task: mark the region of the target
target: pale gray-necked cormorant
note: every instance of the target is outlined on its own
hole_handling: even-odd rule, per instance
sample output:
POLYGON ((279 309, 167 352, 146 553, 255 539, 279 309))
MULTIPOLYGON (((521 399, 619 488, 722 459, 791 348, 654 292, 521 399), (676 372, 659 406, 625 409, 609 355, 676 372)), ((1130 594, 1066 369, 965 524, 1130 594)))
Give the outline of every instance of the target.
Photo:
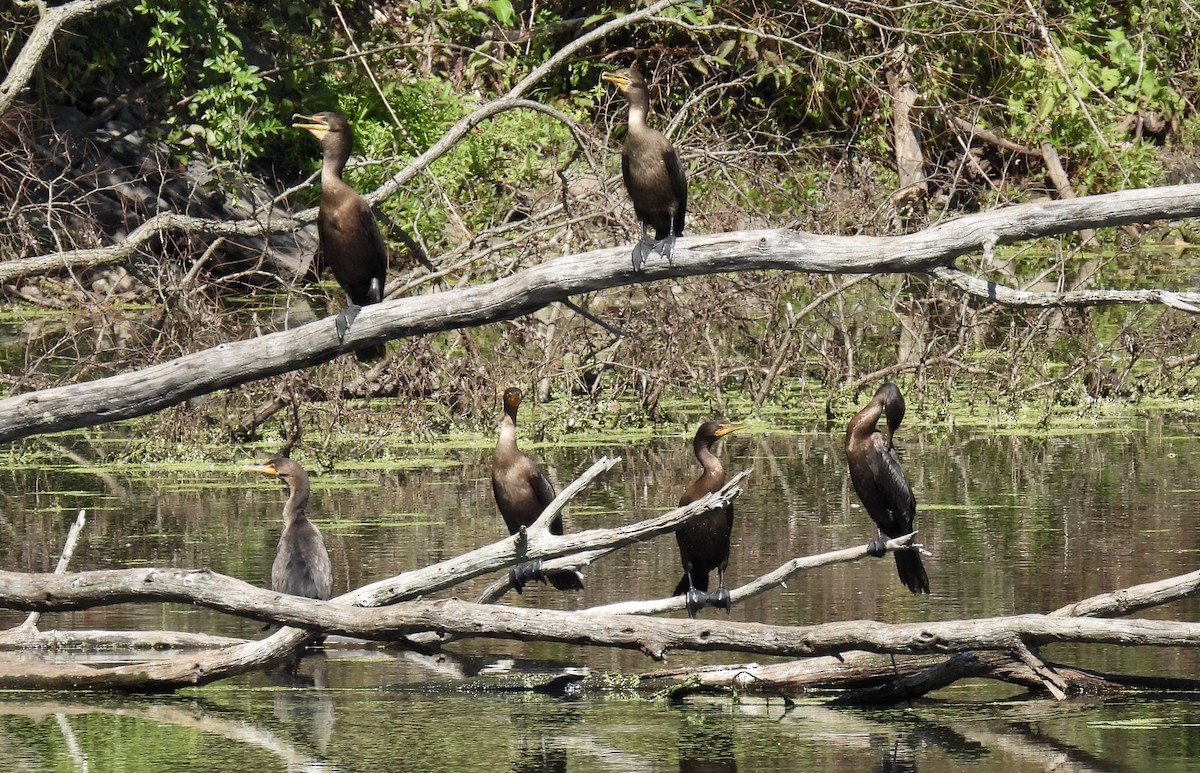
MULTIPOLYGON (((884 556, 884 538, 895 538, 911 533, 914 529, 916 501, 893 444, 893 436, 903 420, 905 409, 904 400, 896 386, 888 381, 880 386, 869 403, 852 417, 846 430, 846 456, 853 485, 866 510, 877 526, 880 537, 870 544, 871 555, 884 556), (881 414, 886 416, 886 435, 876 427, 881 414)), ((929 581, 919 553, 915 548, 894 551, 899 578, 912 593, 929 593, 929 581)))
MULTIPOLYGON (((311 115, 295 114, 293 127, 308 130, 320 141, 323 151, 321 182, 322 188, 318 219, 319 237, 324 260, 347 295, 347 306, 338 316, 336 323, 339 340, 344 340, 345 334, 364 305, 377 303, 382 300, 386 277, 388 257, 387 249, 369 204, 341 178, 353 147, 353 133, 349 123, 339 114, 327 111, 311 115)), ((381 358, 386 351, 381 344, 360 350, 356 353, 360 360, 369 361, 381 358)))
MULTIPOLYGON (((493 458, 492 485, 494 497, 510 534, 514 534, 522 527, 529 527, 556 497, 554 487, 535 461, 518 449, 516 438, 517 412, 522 400, 522 390, 512 387, 505 390, 503 397, 503 412, 493 458)), ((570 570, 543 572, 539 560, 518 565, 509 573, 514 586, 520 593, 528 580, 548 580, 557 590, 583 590, 582 577, 578 572, 570 570)), ((555 535, 563 535, 563 521, 561 513, 555 515, 550 525, 550 532, 555 535)))
MULTIPOLYGON (((724 574, 728 564, 734 515, 732 505, 726 505, 693 519, 675 532, 684 573, 672 595, 686 594, 686 605, 689 616, 693 618, 702 607, 709 605, 730 611, 731 599, 724 585, 724 574), (709 574, 714 568, 718 573, 718 589, 708 594, 709 574)), ((721 438, 744 427, 723 421, 707 421, 699 427, 693 439, 693 451, 702 468, 702 473, 685 491, 678 502, 681 507, 720 490, 726 482, 725 472, 719 459, 713 451, 714 444, 721 438)))
POLYGON ((272 590, 292 595, 324 600, 330 598, 332 590, 332 572, 330 559, 319 530, 305 515, 310 492, 309 479, 302 467, 289 458, 280 457, 261 465, 246 466, 245 471, 256 472, 275 477, 283 481, 289 489, 289 497, 283 509, 284 526, 280 536, 271 572, 272 590))
POLYGON ((615 72, 602 74, 602 79, 616 85, 626 98, 629 105, 628 129, 622 149, 622 171, 624 182, 641 226, 641 235, 632 255, 634 271, 640 270, 651 251, 657 249, 669 262, 676 237, 683 233, 687 200, 687 182, 684 170, 672 145, 663 134, 648 125, 649 95, 645 80, 635 65, 615 72), (647 237, 647 226, 655 228, 655 239, 652 243, 647 237))

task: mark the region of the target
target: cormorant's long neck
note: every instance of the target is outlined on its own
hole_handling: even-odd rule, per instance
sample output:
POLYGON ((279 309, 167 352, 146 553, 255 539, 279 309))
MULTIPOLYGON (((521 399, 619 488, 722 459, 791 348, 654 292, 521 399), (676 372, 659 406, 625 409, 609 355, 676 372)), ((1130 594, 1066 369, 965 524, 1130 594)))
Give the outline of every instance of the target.
POLYGON ((704 470, 704 475, 722 480, 724 479, 724 469, 719 459, 713 451, 713 440, 706 438, 698 438, 693 441, 694 454, 704 470))
POLYGON ((342 183, 342 174, 350 155, 350 149, 347 143, 335 137, 332 141, 325 143, 323 147, 322 184, 324 188, 342 183))
POLYGON ((290 494, 284 508, 284 517, 286 524, 306 519, 306 509, 309 498, 309 488, 307 484, 301 485, 295 482, 289 482, 290 494))
POLYGON ((499 426, 499 433, 495 451, 497 458, 518 453, 516 438, 516 411, 505 408, 504 415, 499 426))
POLYGON ((643 88, 636 88, 628 91, 627 96, 629 104, 629 114, 628 119, 629 131, 636 134, 648 129, 647 117, 649 112, 649 99, 647 91, 643 88))
POLYGON ((884 406, 882 402, 877 400, 873 400, 854 416, 848 426, 847 433, 847 438, 854 437, 862 437, 876 430, 878 420, 883 412, 884 406))

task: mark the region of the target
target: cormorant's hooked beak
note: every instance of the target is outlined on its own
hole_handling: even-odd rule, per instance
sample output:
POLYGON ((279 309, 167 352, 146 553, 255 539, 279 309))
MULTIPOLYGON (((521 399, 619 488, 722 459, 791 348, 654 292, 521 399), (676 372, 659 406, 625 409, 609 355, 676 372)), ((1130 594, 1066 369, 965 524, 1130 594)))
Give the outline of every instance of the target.
POLYGON ((606 72, 602 74, 602 80, 608 82, 612 83, 617 86, 620 91, 624 92, 631 84, 631 79, 623 72, 620 71, 616 72, 606 72))
POLYGON ((270 464, 265 464, 261 465, 247 465, 241 468, 243 472, 255 472, 271 476, 278 476, 278 472, 274 465, 270 464))
POLYGON ((309 115, 297 113, 293 115, 293 121, 292 128, 308 130, 319 139, 330 130, 327 120, 318 115, 309 115))
POLYGON ((722 423, 717 429, 714 434, 717 439, 721 438, 736 431, 746 428, 747 425, 743 424, 736 424, 722 423))

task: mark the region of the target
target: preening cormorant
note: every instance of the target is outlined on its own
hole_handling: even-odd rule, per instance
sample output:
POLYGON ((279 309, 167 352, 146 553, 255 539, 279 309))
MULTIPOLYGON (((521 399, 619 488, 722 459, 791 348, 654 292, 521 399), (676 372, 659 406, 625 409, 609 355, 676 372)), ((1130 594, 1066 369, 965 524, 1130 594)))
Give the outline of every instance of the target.
MULTIPOLYGON (((516 439, 517 412, 522 399, 522 392, 519 388, 511 387, 505 390, 503 397, 503 412, 493 458, 492 487, 495 500, 510 534, 514 534, 522 527, 529 527, 554 499, 556 494, 552 484, 535 461, 519 450, 516 439)), ((519 593, 529 580, 548 580, 557 590, 583 590, 582 576, 577 572, 570 570, 542 572, 540 560, 517 565, 509 575, 519 593)), ((555 515, 550 525, 550 532, 555 535, 563 535, 563 521, 561 513, 555 515)))
MULTIPOLYGON (((293 127, 308 130, 319 140, 323 149, 321 180, 322 189, 318 217, 319 237, 324 260, 347 295, 347 305, 336 320, 338 336, 342 340, 363 306, 382 301, 387 269, 387 249, 369 204, 341 178, 353 147, 353 134, 349 123, 339 114, 327 111, 311 115, 295 114, 293 127)), ((381 344, 360 350, 356 353, 360 360, 369 361, 381 358, 386 350, 381 344)))
POLYGON ((280 457, 261 465, 248 466, 243 469, 279 478, 289 487, 289 497, 283 509, 284 527, 281 533, 271 571, 272 590, 292 595, 324 600, 330 598, 332 590, 332 572, 330 559, 319 530, 306 516, 306 508, 310 493, 309 477, 299 464, 286 457, 280 457))
MULTIPOLYGON (((879 539, 871 541, 871 555, 883 556, 885 539, 899 537, 914 531, 916 501, 893 444, 893 436, 903 420, 905 409, 903 398, 894 383, 885 382, 878 389, 869 403, 852 417, 846 430, 846 456, 854 488, 868 513, 878 527, 879 539), (876 427, 881 414, 886 416, 886 434, 876 427)), ((915 548, 893 551, 899 577, 912 593, 929 593, 929 581, 919 553, 915 548)))
MULTIPOLYGON (((734 512, 730 504, 693 519, 675 532, 684 573, 672 595, 686 594, 686 605, 689 617, 694 618, 702 607, 709 605, 730 611, 731 599, 724 585, 724 574, 728 564, 734 512), (708 594, 709 574, 714 568, 718 573, 718 589, 708 594)), ((721 438, 744 427, 723 421, 707 421, 698 428, 693 440, 693 451, 702 468, 702 473, 685 491, 678 502, 681 507, 721 489, 726 481, 724 469, 719 459, 713 451, 714 444, 721 438)))
POLYGON ((673 146, 662 133, 648 125, 649 95, 645 80, 635 65, 615 72, 603 74, 602 79, 616 85, 626 98, 629 105, 628 129, 622 149, 622 171, 624 182, 641 227, 640 237, 632 255, 632 264, 635 271, 640 270, 651 251, 656 249, 670 262, 676 236, 683 234, 687 200, 687 182, 685 173, 673 146), (654 242, 647 238, 647 226, 655 229, 654 242))

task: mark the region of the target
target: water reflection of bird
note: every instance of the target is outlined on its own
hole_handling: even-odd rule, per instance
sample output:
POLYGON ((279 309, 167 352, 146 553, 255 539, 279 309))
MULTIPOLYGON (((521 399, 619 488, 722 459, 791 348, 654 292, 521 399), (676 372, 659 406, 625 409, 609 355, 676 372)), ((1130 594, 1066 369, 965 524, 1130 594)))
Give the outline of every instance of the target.
MULTIPOLYGON (((852 483, 866 510, 878 527, 880 538, 870 542, 870 555, 883 556, 885 539, 906 535, 913 531, 916 501, 893 444, 893 436, 903 420, 905 409, 904 400, 896 386, 888 382, 881 385, 867 405, 851 418, 846 431, 846 454, 852 483), (877 423, 881 415, 886 415, 886 435, 878 430, 877 423)), ((901 581, 914 593, 929 593, 929 581, 919 553, 916 549, 894 551, 897 570, 901 581)))
POLYGON ((632 67, 602 75, 603 80, 615 84, 627 99, 629 106, 628 128, 622 151, 622 171, 624 182, 641 227, 640 239, 632 254, 632 264, 635 271, 640 270, 650 252, 656 249, 670 262, 675 240, 683 232, 687 200, 687 182, 684 170, 672 145, 663 134, 648 125, 649 95, 645 80, 637 67, 632 67), (655 242, 647 240, 647 226, 655 228, 655 242))
MULTIPOLYGON (((693 618, 702 607, 709 605, 730 610, 731 600, 724 586, 724 574, 728 564, 733 518, 732 504, 712 510, 690 521, 675 532, 684 573, 674 591, 674 595, 686 594, 686 605, 689 616, 693 618), (709 574, 714 568, 718 574, 718 590, 708 594, 709 574)), ((721 438, 744 427, 723 421, 707 421, 698 428, 693 440, 693 451, 702 468, 702 473, 685 491, 678 502, 681 507, 722 489, 726 479, 723 467, 712 446, 721 438)))
MULTIPOLYGON (((556 497, 554 487, 535 461, 519 450, 516 440, 517 412, 522 400, 522 391, 513 386, 505 390, 503 397, 503 412, 493 458, 492 485, 494 497, 510 534, 514 534, 522 527, 529 527, 556 497)), ((548 580, 557 590, 583 590, 582 576, 576 571, 569 570, 542 572, 540 560, 521 564, 513 569, 510 576, 515 588, 520 592, 529 580, 548 580)), ((561 513, 555 515, 550 525, 550 533, 557 535, 563 535, 563 519, 561 513)))
POLYGON ((289 487, 289 497, 283 509, 284 527, 281 533, 271 571, 272 590, 281 593, 324 600, 331 596, 332 580, 331 562, 319 529, 306 517, 306 508, 310 494, 310 486, 308 476, 299 464, 286 457, 279 457, 262 465, 248 466, 243 470, 262 473, 282 480, 289 487))
MULTIPOLYGON (((293 128, 307 129, 320 141, 323 151, 321 182, 322 188, 318 219, 320 242, 324 260, 347 295, 348 306, 337 316, 336 324, 339 340, 344 340, 345 334, 364 305, 381 302, 387 270, 387 249, 369 204, 341 178, 353 147, 353 134, 349 123, 339 113, 323 112, 313 115, 295 114, 293 128)), ((360 360, 369 361, 381 358, 386 350, 381 345, 360 349, 356 354, 360 360)))

